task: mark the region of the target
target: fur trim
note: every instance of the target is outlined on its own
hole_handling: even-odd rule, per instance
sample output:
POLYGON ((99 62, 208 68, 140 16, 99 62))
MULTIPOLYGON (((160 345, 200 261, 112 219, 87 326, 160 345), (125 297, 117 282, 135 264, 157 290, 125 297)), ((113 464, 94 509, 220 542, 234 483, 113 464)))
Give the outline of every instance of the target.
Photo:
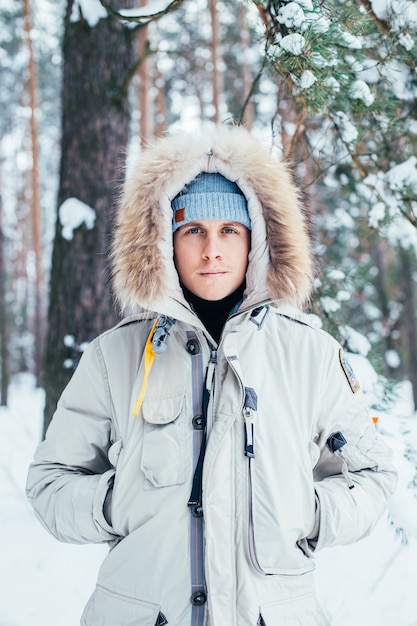
POLYGON ((115 292, 122 308, 139 306, 153 309, 156 303, 171 297, 179 298, 181 293, 173 261, 172 242, 172 218, 171 199, 201 171, 218 172, 238 184, 247 197, 252 226, 252 237, 248 268, 246 297, 251 303, 268 298, 285 301, 298 307, 304 304, 310 295, 314 273, 314 263, 309 232, 309 225, 298 189, 293 182, 289 167, 284 162, 275 160, 244 127, 215 126, 214 128, 202 130, 199 137, 183 133, 164 137, 143 152, 132 174, 126 181, 120 203, 112 250, 115 292))

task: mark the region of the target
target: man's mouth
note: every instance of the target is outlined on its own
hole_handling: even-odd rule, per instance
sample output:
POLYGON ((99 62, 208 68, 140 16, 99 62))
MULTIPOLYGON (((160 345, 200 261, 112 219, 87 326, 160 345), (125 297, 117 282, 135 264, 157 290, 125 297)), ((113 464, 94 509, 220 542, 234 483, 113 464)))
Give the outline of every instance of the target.
POLYGON ((220 270, 218 271, 200 272, 200 275, 204 277, 212 277, 221 276, 227 273, 224 271, 220 271, 220 270))

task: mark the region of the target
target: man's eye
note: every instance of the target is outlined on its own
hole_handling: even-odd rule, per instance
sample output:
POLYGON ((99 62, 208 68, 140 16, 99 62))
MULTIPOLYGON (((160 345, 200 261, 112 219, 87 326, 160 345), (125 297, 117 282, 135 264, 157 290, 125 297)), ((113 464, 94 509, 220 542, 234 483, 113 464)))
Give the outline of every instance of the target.
POLYGON ((236 230, 234 228, 228 227, 223 229, 223 232, 227 234, 231 234, 236 233, 236 230))
POLYGON ((201 229, 197 227, 193 227, 188 230, 188 233, 193 234, 197 234, 201 232, 201 229))

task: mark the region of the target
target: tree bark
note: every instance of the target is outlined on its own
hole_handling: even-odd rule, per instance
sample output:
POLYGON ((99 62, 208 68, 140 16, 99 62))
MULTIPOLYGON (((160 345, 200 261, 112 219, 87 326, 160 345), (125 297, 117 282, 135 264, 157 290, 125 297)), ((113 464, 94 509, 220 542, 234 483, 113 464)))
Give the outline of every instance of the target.
MULTIPOLYGON (((242 71, 243 93, 245 98, 247 97, 251 89, 253 79, 251 75, 251 71, 246 59, 246 53, 250 46, 250 38, 247 17, 247 9, 245 5, 241 4, 239 12, 240 36, 240 43, 242 51, 242 71)), ((249 130, 252 129, 255 116, 254 102, 250 100, 245 108, 241 121, 249 130)))
POLYGON ((219 70, 219 61, 220 57, 219 48, 219 23, 217 13, 217 0, 209 0, 209 8, 211 20, 212 30, 211 55, 212 57, 212 80, 213 102, 214 110, 213 121, 217 124, 220 120, 220 100, 222 92, 222 82, 219 70))
MULTIPOLYGON (((139 29, 137 37, 138 57, 143 57, 143 60, 140 64, 137 73, 139 82, 138 85, 138 100, 140 115, 139 129, 141 142, 141 146, 146 146, 153 135, 152 112, 150 93, 151 86, 150 71, 150 61, 145 54, 149 36, 149 26, 147 25, 139 29)), ((138 6, 143 7, 147 5, 147 0, 139 0, 138 6)))
POLYGON ((167 110, 165 98, 164 84, 164 80, 162 75, 158 68, 156 63, 154 64, 155 78, 155 84, 157 91, 156 99, 155 104, 156 104, 155 129, 155 136, 158 137, 162 136, 166 129, 167 123, 167 110))
POLYGON ((404 344, 406 349, 407 357, 407 378, 411 381, 413 392, 414 406, 417 407, 417 338, 416 315, 416 298, 413 261, 414 254, 410 251, 401 249, 399 253, 402 267, 403 287, 404 325, 405 340, 404 344))
POLYGON ((8 406, 8 400, 9 370, 8 330, 6 300, 6 265, 5 240, 3 226, 3 207, 2 202, 1 169, 0 170, 0 369, 1 382, 0 385, 0 406, 8 406))
POLYGON ((29 0, 23 0, 23 17, 24 31, 29 57, 28 63, 29 69, 27 89, 30 112, 30 131, 32 163, 31 174, 30 196, 29 200, 32 238, 32 246, 34 253, 35 271, 34 317, 33 322, 34 346, 34 359, 35 373, 37 385, 41 385, 45 327, 45 297, 43 263, 43 253, 41 219, 39 179, 39 158, 37 114, 37 99, 36 95, 37 85, 37 69, 33 49, 31 32, 32 28, 31 8, 29 0))
MULTIPOLYGON (((62 236, 62 227, 58 213, 52 260, 44 384, 46 395, 44 430, 48 427, 59 396, 70 377, 82 350, 82 343, 90 341, 105 329, 112 326, 118 318, 111 292, 108 254, 115 201, 119 188, 128 139, 129 117, 127 93, 119 90, 133 60, 133 32, 111 16, 101 20, 93 27, 83 20, 70 21, 73 1, 68 0, 63 47, 64 58, 62 104, 62 145, 58 207, 68 198, 75 197, 94 209, 96 213, 95 225, 91 230, 82 225, 74 231, 73 239, 69 241, 62 236), (73 347, 64 344, 65 336, 73 336, 73 347)), ((119 0, 111 5, 116 9, 125 8, 130 2, 119 0)))

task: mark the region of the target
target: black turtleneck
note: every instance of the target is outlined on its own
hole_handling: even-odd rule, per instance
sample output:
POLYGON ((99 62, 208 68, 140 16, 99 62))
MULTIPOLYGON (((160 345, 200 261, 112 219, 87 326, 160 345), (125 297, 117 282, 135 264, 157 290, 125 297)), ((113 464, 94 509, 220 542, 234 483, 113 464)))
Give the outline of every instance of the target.
POLYGON ((214 301, 202 299, 191 292, 182 284, 183 293, 186 299, 190 304, 192 308, 216 342, 218 343, 225 323, 234 307, 242 300, 245 287, 245 283, 242 283, 234 292, 222 299, 214 301))

